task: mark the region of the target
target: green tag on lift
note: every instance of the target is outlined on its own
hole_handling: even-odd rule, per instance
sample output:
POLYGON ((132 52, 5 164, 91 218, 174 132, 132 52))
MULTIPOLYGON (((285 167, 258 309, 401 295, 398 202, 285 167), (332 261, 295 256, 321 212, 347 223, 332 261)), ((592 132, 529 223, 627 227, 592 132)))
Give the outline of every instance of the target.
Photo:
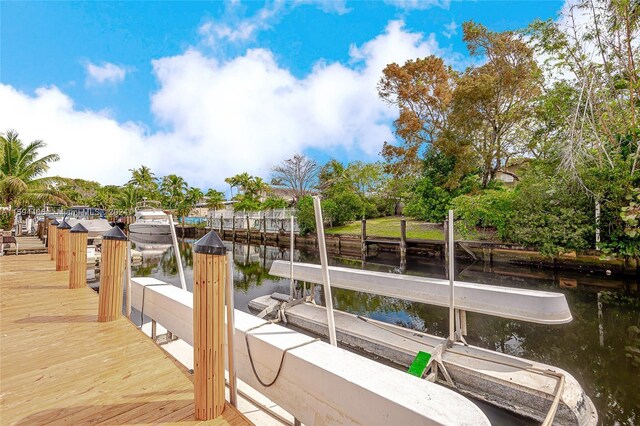
POLYGON ((422 377, 426 369, 428 364, 431 357, 430 353, 419 351, 416 356, 408 370, 408 373, 417 377, 422 377))

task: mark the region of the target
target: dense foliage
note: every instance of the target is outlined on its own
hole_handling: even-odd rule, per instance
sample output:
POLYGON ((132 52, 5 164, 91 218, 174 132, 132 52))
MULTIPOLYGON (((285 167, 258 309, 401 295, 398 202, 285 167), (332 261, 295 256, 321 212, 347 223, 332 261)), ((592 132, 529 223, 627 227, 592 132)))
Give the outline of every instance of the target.
POLYGON ((390 166, 401 164, 412 178, 405 213, 427 220, 442 220, 447 209, 454 208, 458 217, 460 230, 469 238, 489 238, 533 247, 548 255, 598 248, 605 254, 637 257, 640 253, 640 239, 637 195, 640 191, 640 74, 636 65, 639 52, 640 9, 636 3, 623 0, 581 0, 567 8, 559 19, 533 23, 524 31, 495 33, 476 23, 468 22, 463 25, 464 39, 471 55, 483 58, 482 65, 468 67, 463 73, 451 70, 436 56, 387 65, 378 87, 380 97, 400 110, 395 125, 400 145, 385 144, 383 153, 390 166), (516 183, 507 188, 495 184, 496 177, 518 165, 516 183))
MULTIPOLYGON (((279 187, 277 192, 260 177, 245 172, 226 178, 234 211, 248 211, 296 207, 302 233, 315 231, 312 195, 320 195, 326 224, 333 227, 364 218, 403 214, 426 221, 441 222, 452 207, 456 212, 458 229, 466 238, 485 238, 532 247, 550 256, 568 252, 598 249, 604 255, 640 257, 640 73, 637 66, 640 44, 640 6, 629 0, 579 0, 565 8, 564 15, 555 20, 533 22, 521 31, 494 32, 476 22, 463 23, 463 39, 474 62, 463 71, 454 69, 436 55, 386 65, 376 90, 382 100, 399 111, 394 124, 398 142, 384 142, 381 152, 384 162, 367 163, 359 161, 344 164, 334 159, 321 166, 300 153, 272 167, 271 184, 279 187)), ((25 146, 12 130, 1 137, 0 197, 3 204, 75 203, 130 212, 143 199, 155 199, 184 218, 198 203, 211 209, 225 208, 225 196, 221 191, 193 188, 178 175, 156 177, 146 165, 131 171, 131 179, 122 186, 104 186, 85 180, 42 177, 58 157, 54 154, 38 158, 37 153, 45 144, 37 140, 25 146)))
POLYGON ((40 206, 47 203, 68 204, 69 198, 57 188, 56 184, 64 184, 67 180, 59 177, 48 177, 44 176, 49 169, 50 164, 59 160, 58 154, 50 154, 39 158, 37 153, 47 145, 41 140, 33 141, 25 145, 20 139, 18 133, 12 129, 0 134, 0 156, 2 160, 0 164, 0 204, 5 205, 12 205, 18 207, 32 205, 40 206))
POLYGON ((12 227, 14 222, 15 216, 15 212, 12 210, 8 210, 2 209, 4 210, 0 210, 0 230, 4 230, 6 231, 11 230, 12 227))

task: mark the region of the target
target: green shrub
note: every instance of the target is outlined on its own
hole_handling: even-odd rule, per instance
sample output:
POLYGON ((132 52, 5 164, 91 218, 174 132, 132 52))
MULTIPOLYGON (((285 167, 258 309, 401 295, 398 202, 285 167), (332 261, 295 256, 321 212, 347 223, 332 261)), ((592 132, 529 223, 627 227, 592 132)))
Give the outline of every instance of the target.
POLYGON ((280 197, 271 196, 269 197, 263 201, 262 205, 262 209, 265 210, 280 209, 288 207, 288 203, 285 199, 280 197))
POLYGON ((580 251, 591 247, 594 233, 593 201, 587 198, 582 191, 570 187, 566 183, 555 178, 533 174, 523 179, 514 192, 513 212, 511 230, 511 237, 513 241, 535 248, 545 255, 554 256, 560 253, 571 251, 580 251))
POLYGON ((313 200, 311 196, 308 195, 301 198, 298 202, 296 206, 296 212, 297 220, 301 235, 306 235, 316 230, 315 217, 313 204, 313 200))
POLYGON ((0 230, 7 230, 5 231, 11 230, 12 227, 14 222, 15 216, 15 212, 12 210, 0 210, 0 230))
POLYGON ((369 210, 375 212, 375 206, 365 203, 360 196, 352 192, 345 191, 337 194, 323 202, 323 209, 325 222, 329 222, 334 226, 339 226, 367 215, 367 206, 369 210))
POLYGON ((407 216, 431 222, 442 222, 446 217, 449 206, 451 202, 451 196, 449 192, 441 187, 435 186, 429 178, 420 178, 417 182, 413 190, 411 198, 408 200, 403 212, 407 216))
POLYGON ((456 224, 458 229, 465 237, 477 237, 478 227, 484 230, 491 229, 495 229, 498 237, 502 240, 509 240, 511 233, 511 222, 514 215, 513 202, 514 204, 514 191, 502 190, 487 190, 479 194, 458 196, 451 201, 452 207, 458 220, 456 224))

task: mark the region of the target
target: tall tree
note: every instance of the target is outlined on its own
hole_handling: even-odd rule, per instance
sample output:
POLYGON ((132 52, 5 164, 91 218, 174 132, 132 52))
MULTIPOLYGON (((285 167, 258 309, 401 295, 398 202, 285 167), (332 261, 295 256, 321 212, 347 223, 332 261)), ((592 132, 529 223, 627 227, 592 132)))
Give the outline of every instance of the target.
POLYGON ((319 169, 317 163, 312 159, 306 157, 300 154, 296 154, 290 159, 284 161, 272 169, 272 184, 276 182, 291 189, 293 194, 293 201, 296 203, 301 198, 309 193, 312 188, 316 186, 318 173, 319 169))
POLYGON ((188 185, 183 178, 174 174, 170 174, 162 178, 161 182, 160 189, 164 198, 166 207, 170 209, 175 209, 184 200, 188 185))
POLYGON ((383 166, 379 163, 365 163, 361 161, 356 161, 349 164, 345 172, 347 178, 358 193, 362 196, 367 196, 376 193, 381 189, 385 182, 385 175, 383 170, 383 166))
POLYGON ((587 191, 598 196, 597 183, 589 181, 585 174, 594 169, 608 174, 621 167, 632 179, 637 178, 640 167, 640 76, 637 65, 637 59, 640 52, 640 7, 637 1, 621 0, 580 0, 566 10, 559 21, 536 21, 530 27, 530 33, 538 49, 546 56, 546 70, 557 79, 562 78, 579 92, 572 112, 563 118, 566 131, 564 147, 562 152, 564 168, 570 171, 587 191))
POLYGON ((128 214, 132 214, 140 198, 139 189, 135 186, 129 185, 125 185, 119 192, 116 198, 115 204, 118 209, 122 210, 128 214))
POLYGON ((269 187, 263 179, 256 176, 252 176, 245 172, 225 179, 225 182, 240 189, 232 199, 237 202, 234 205, 234 210, 244 210, 253 211, 261 209, 261 201, 268 195, 269 187))
POLYGON ((16 131, 9 130, 4 133, 0 133, 0 155, 2 159, 0 166, 0 203, 7 205, 34 205, 38 206, 47 203, 67 204, 70 200, 55 186, 68 182, 63 177, 42 177, 49 169, 51 163, 59 160, 59 155, 51 154, 38 158, 38 151, 47 145, 41 140, 35 140, 25 146, 16 131))
POLYGON ((486 187, 497 171, 506 165, 511 157, 524 151, 524 141, 519 130, 527 126, 533 113, 533 101, 540 93, 542 75, 533 54, 533 50, 524 41, 521 36, 509 31, 499 33, 490 31, 482 25, 470 21, 463 24, 464 40, 472 56, 486 58, 486 64, 468 68, 458 80, 453 96, 451 113, 448 118, 448 129, 439 144, 441 150, 451 155, 464 156, 470 152, 473 156, 469 162, 457 162, 458 167, 469 168, 479 164, 482 175, 482 186, 486 187))
POLYGON ((319 188, 325 196, 329 194, 329 192, 339 184, 345 181, 346 168, 341 162, 335 159, 330 159, 325 165, 320 168, 319 175, 319 188))
POLYGON ((157 194, 158 186, 158 180, 149 167, 142 165, 137 169, 128 169, 132 174, 131 179, 127 183, 127 185, 131 185, 137 188, 143 197, 153 197, 157 194))
POLYGON ((595 224, 599 229, 602 249, 615 254, 638 257, 640 235, 626 232, 630 198, 640 186, 640 75, 637 64, 640 47, 640 7, 637 1, 621 0, 579 0, 566 8, 558 21, 533 22, 529 29, 533 42, 546 59, 544 68, 554 80, 560 80, 575 90, 569 113, 561 116, 558 125, 562 140, 559 171, 569 175, 571 182, 576 183, 589 195, 600 212, 600 220, 595 224))
POLYGON ((410 60, 401 66, 395 63, 389 64, 383 71, 383 76, 378 84, 378 93, 382 100, 399 109, 399 116, 394 122, 397 136, 403 141, 400 146, 385 142, 381 153, 388 164, 387 171, 398 177, 410 175, 418 176, 422 167, 421 159, 426 146, 435 142, 445 128, 455 85, 456 73, 440 58, 433 55, 422 59, 410 60))
POLYGON ((223 202, 225 201, 225 197, 223 192, 210 188, 204 195, 207 200, 207 207, 210 209, 222 209, 224 206, 223 202))

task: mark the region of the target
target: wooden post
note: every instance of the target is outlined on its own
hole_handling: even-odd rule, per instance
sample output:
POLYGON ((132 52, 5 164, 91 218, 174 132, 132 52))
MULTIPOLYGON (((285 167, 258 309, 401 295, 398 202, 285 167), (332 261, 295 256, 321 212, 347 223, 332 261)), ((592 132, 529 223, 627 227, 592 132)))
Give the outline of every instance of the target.
POLYGON ((400 250, 401 262, 404 262, 406 259, 407 244, 406 243, 406 220, 402 217, 400 224, 400 250))
POLYGON ((266 243, 267 239, 267 222, 266 213, 267 212, 263 213, 263 235, 261 241, 264 243, 266 243))
POLYGON ((366 237, 367 239, 366 232, 366 219, 362 219, 361 224, 361 245, 362 259, 366 258, 367 252, 366 237))
POLYGON ((223 220, 224 222, 224 217, 222 214, 220 217, 220 235, 223 235, 224 229, 223 224, 224 224, 223 220))
POLYGON ((226 249, 222 241, 214 231, 211 231, 194 244, 194 280, 193 291, 194 371, 194 387, 196 420, 209 420, 214 419, 221 415, 224 409, 225 400, 224 339, 225 313, 224 306, 227 265, 226 249))
POLYGON ((235 241, 236 237, 235 227, 235 224, 236 218, 234 214, 232 217, 232 241, 236 242, 235 241))
POLYGON ((45 215, 44 222, 41 236, 44 241, 45 245, 46 248, 47 246, 47 252, 50 256, 50 248, 48 235, 49 229, 49 225, 52 220, 50 217, 46 216, 45 215))
POLYGON ((86 287, 87 283, 87 244, 88 230, 81 224, 79 223, 70 229, 70 234, 69 279, 69 289, 77 289, 86 287))
POLYGON ((48 234, 48 238, 50 241, 48 249, 51 260, 55 261, 57 252, 56 248, 57 246, 56 242, 57 228, 59 222, 54 218, 49 225, 48 234))
POLYGON ((123 296, 123 286, 125 267, 125 261, 127 246, 127 236, 115 225, 111 230, 107 231, 102 237, 102 253, 99 294, 98 319, 99 322, 108 322, 116 320, 122 316, 123 296))
POLYGON ((56 271, 65 271, 69 270, 69 233, 71 226, 64 220, 56 229, 56 271))
POLYGON ((248 213, 246 216, 246 227, 247 243, 251 242, 250 241, 250 221, 248 213))

